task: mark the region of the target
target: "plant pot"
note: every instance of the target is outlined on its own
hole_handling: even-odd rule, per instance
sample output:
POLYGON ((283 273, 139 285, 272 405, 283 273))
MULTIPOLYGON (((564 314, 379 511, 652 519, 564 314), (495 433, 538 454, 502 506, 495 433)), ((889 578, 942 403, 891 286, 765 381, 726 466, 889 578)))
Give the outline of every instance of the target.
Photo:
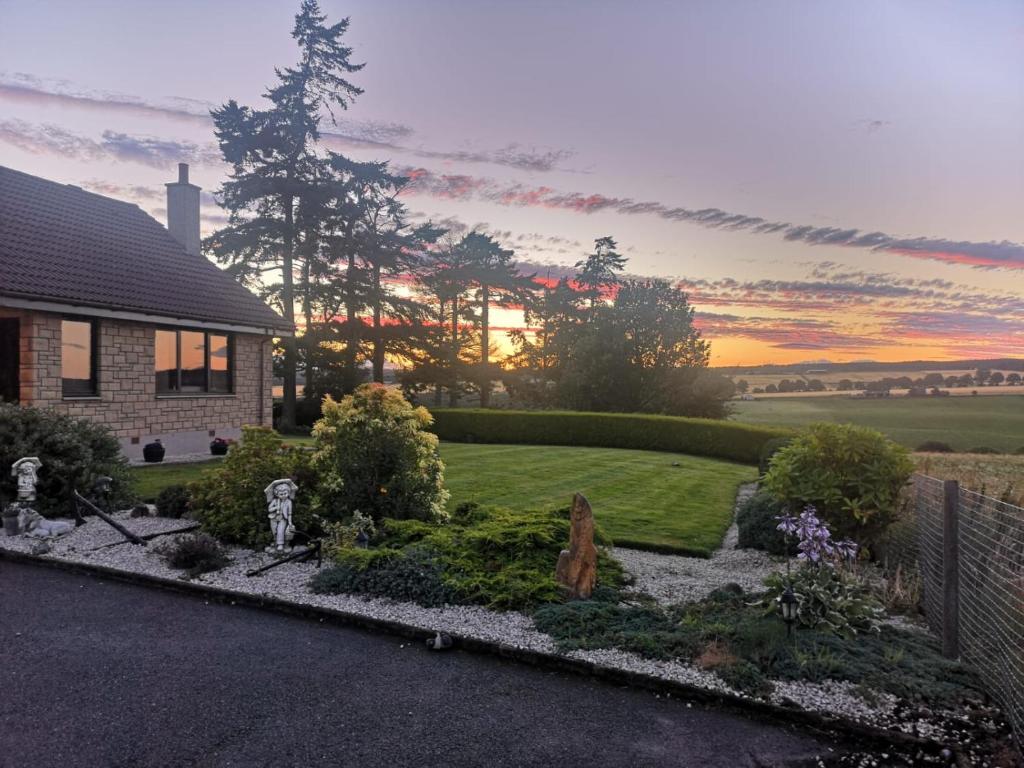
POLYGON ((214 441, 210 443, 210 449, 211 455, 218 456, 223 456, 228 453, 229 445, 226 441, 214 441))
POLYGON ((165 449, 160 440, 157 440, 144 446, 143 451, 144 462, 153 463, 161 462, 165 455, 165 449))
POLYGON ((5 535, 10 536, 15 536, 20 533, 19 524, 19 519, 17 515, 12 516, 3 516, 3 526, 5 535))

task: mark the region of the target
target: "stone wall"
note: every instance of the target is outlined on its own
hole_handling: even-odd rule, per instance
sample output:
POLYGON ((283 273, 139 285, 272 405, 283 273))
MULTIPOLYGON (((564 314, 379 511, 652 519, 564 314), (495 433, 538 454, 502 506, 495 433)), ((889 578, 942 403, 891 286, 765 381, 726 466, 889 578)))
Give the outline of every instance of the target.
POLYGON ((17 314, 21 320, 21 400, 24 405, 53 407, 65 413, 99 421, 112 428, 130 459, 141 455, 142 445, 160 437, 171 455, 204 451, 211 436, 237 437, 243 424, 272 424, 272 367, 271 340, 264 336, 234 333, 234 393, 225 395, 156 396, 154 352, 156 325, 119 320, 99 319, 98 395, 90 398, 63 398, 61 378, 61 314, 2 310, 7 315, 17 314))

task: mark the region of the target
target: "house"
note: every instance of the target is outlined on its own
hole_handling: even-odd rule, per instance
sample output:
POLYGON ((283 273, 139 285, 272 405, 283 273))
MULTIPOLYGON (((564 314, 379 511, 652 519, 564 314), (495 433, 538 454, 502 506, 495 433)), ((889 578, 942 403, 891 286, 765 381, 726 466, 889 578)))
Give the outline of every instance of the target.
POLYGON ((126 457, 141 457, 143 445, 159 437, 170 455, 205 451, 212 436, 237 437, 243 424, 272 424, 272 337, 290 335, 294 328, 256 296, 200 254, 199 187, 189 183, 187 164, 180 164, 178 181, 167 184, 168 230, 135 205, 0 166, 0 399, 47 408, 105 423, 120 440, 126 457))

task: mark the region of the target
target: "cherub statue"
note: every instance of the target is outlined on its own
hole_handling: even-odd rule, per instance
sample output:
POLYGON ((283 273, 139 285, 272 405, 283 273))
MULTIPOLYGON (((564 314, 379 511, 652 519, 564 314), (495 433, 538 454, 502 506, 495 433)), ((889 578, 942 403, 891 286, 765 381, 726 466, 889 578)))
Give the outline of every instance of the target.
POLYGON ((292 517, 293 502, 297 491, 297 485, 289 478, 274 480, 265 490, 266 497, 268 504, 268 515, 271 531, 274 537, 274 544, 267 547, 265 551, 281 553, 291 551, 291 542, 295 533, 292 517))
POLYGON ((38 471, 43 463, 36 457, 25 457, 20 459, 12 465, 11 476, 17 478, 17 498, 19 502, 31 502, 36 500, 35 486, 38 481, 38 471))

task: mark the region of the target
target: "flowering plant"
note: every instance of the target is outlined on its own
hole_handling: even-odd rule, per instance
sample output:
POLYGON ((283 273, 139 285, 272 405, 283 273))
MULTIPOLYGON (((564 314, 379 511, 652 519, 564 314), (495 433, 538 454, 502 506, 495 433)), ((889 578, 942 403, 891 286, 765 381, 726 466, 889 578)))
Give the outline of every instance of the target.
POLYGON ((856 559, 858 552, 858 545, 851 540, 834 541, 827 525, 818 518, 815 507, 809 504, 798 517, 786 514, 776 517, 779 522, 778 529, 788 536, 795 534, 799 540, 798 547, 799 552, 797 556, 799 560, 812 563, 833 566, 837 560, 852 561, 856 559))
POLYGON ((799 516, 783 515, 776 518, 779 522, 778 529, 786 535, 798 537, 798 559, 802 562, 795 573, 790 573, 788 560, 786 574, 774 573, 765 582, 769 590, 767 605, 770 611, 775 611, 786 588, 792 589, 797 599, 797 621, 800 626, 826 630, 842 636, 850 636, 859 631, 878 631, 877 616, 880 610, 863 581, 851 569, 837 568, 837 564, 856 561, 859 546, 851 540, 834 541, 827 525, 819 519, 814 506, 806 506, 799 516))

